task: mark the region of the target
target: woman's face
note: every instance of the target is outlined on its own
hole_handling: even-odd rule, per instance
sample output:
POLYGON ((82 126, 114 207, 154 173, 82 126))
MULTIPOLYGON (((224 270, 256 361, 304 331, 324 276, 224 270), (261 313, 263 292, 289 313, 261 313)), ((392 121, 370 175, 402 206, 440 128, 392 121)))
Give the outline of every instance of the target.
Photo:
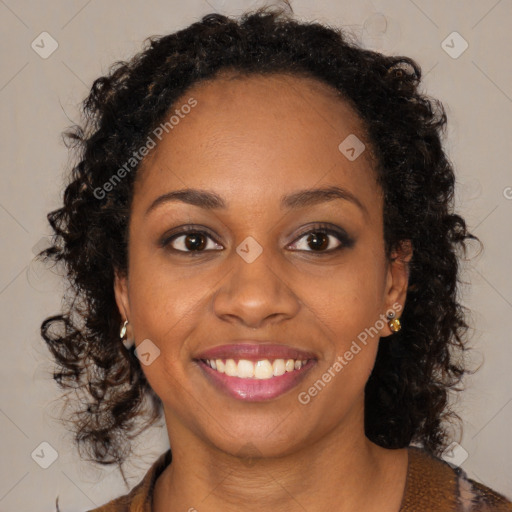
POLYGON ((384 316, 390 309, 399 315, 405 299, 407 272, 403 262, 386 260, 383 233, 383 198, 372 167, 369 148, 359 120, 350 107, 323 84, 311 79, 277 75, 232 79, 220 78, 191 88, 173 108, 177 112, 171 126, 150 135, 158 143, 145 159, 135 187, 129 230, 129 265, 127 278, 116 278, 116 299, 123 318, 128 318, 147 380, 163 402, 170 440, 177 443, 184 432, 225 452, 236 454, 249 445, 266 456, 287 454, 316 442, 332 432, 352 436, 364 436, 364 388, 373 367, 380 336, 391 335, 384 316), (216 370, 200 359, 211 349, 228 345, 204 358, 224 361, 225 365, 214 363, 216 370), (296 370, 287 359, 309 360, 304 367, 296 370), (324 194, 317 190, 336 187, 339 193, 324 194), (164 195, 189 190, 173 197, 164 195))

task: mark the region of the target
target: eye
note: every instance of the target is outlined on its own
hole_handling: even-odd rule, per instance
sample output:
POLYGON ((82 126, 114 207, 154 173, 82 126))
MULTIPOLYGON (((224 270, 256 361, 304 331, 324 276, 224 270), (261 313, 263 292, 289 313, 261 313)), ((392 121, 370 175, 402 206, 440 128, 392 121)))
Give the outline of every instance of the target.
POLYGON ((304 240, 301 244, 296 241, 291 247, 300 251, 323 253, 329 253, 353 246, 354 242, 345 231, 340 228, 336 228, 323 224, 316 226, 302 234, 297 241, 304 240), (339 245, 332 245, 335 244, 337 239, 339 245), (311 250, 308 250, 308 246, 311 250))
POLYGON ((163 248, 170 246, 172 251, 187 253, 197 253, 204 252, 207 250, 219 250, 223 247, 219 245, 208 232, 194 227, 183 227, 180 232, 165 237, 160 244, 163 248))

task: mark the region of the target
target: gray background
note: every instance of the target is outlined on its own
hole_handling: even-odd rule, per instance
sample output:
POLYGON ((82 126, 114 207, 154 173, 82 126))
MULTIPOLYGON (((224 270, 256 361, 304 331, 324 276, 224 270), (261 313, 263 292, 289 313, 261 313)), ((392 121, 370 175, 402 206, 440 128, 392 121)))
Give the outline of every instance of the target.
MULTIPOLYGON (((63 176, 70 163, 59 133, 79 120, 78 107, 94 79, 107 71, 109 65, 140 50, 144 37, 169 33, 185 26, 214 10, 231 15, 263 3, 236 1, 152 1, 88 0, 46 1, 0 0, 0 34, 2 61, 0 69, 1 160, 0 217, 0 331, 2 338, 0 420, 1 442, 0 511, 55 510, 55 496, 60 495, 60 509, 70 512, 90 509, 128 491, 114 467, 98 467, 79 460, 70 435, 55 419, 59 414, 59 392, 51 377, 52 366, 47 349, 38 334, 42 319, 59 311, 63 285, 32 258, 50 232, 45 213, 59 206, 63 176), (43 32, 48 32, 59 45, 55 52, 43 59, 53 43, 43 32), (41 466, 52 462, 52 450, 41 442, 49 443, 58 456, 46 470, 41 466)), ((512 288, 511 257, 512 180, 510 146, 512 115, 512 4, 511 0, 432 1, 420 0, 360 1, 294 1, 292 5, 298 17, 345 27, 353 32, 364 46, 392 54, 405 54, 418 60, 425 74, 424 90, 443 101, 449 116, 446 147, 457 172, 458 188, 455 202, 472 230, 483 241, 486 251, 466 264, 461 299, 471 310, 473 363, 483 365, 478 373, 467 381, 467 390, 456 407, 464 422, 463 437, 447 459, 462 466, 470 476, 512 497, 512 452, 509 433, 512 422, 512 384, 511 368, 512 288)), ((163 423, 140 438, 132 464, 127 467, 132 487, 138 482, 155 458, 169 446, 163 423)))

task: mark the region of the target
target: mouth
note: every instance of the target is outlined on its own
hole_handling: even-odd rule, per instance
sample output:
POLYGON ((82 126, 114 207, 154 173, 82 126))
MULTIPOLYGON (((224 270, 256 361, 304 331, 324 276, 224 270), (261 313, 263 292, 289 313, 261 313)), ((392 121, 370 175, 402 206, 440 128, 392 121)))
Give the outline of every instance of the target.
POLYGON ((282 345, 254 344, 238 344, 236 345, 226 345, 212 349, 198 356, 194 360, 210 383, 218 390, 236 399, 255 402, 273 399, 278 397, 297 386, 316 363, 317 359, 314 354, 282 345))

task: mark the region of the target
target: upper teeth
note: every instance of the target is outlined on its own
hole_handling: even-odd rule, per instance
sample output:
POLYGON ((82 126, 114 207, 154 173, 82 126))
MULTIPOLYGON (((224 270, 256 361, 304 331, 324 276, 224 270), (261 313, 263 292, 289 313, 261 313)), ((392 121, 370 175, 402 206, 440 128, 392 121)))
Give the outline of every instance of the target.
POLYGON ((276 359, 272 362, 267 359, 259 360, 255 362, 249 360, 241 359, 237 361, 233 359, 227 359, 226 361, 219 359, 210 359, 205 361, 211 368, 221 373, 234 377, 247 378, 268 379, 273 377, 282 375, 286 372, 290 372, 302 368, 307 362, 307 360, 281 359, 276 359))

